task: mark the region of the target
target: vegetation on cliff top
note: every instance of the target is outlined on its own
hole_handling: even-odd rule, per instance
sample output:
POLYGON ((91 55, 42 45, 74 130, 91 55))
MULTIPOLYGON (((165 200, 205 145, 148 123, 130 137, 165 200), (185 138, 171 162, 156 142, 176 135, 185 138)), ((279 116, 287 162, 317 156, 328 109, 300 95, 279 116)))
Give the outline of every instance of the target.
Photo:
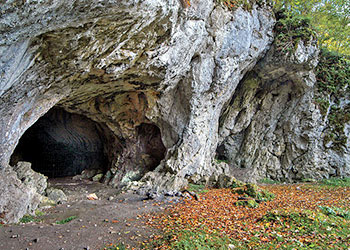
POLYGON ((272 0, 273 3, 276 10, 284 9, 289 17, 293 17, 300 16, 309 19, 312 26, 317 31, 318 37, 319 45, 328 49, 329 50, 338 52, 344 54, 350 55, 350 1, 346 0, 309 0, 305 1, 299 0, 272 0))

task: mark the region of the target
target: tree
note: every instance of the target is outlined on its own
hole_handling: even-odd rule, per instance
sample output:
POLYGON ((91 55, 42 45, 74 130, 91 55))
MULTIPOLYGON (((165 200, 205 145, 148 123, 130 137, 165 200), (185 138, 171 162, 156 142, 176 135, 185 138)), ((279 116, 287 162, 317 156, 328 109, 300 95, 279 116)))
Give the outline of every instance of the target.
POLYGON ((273 0, 275 9, 285 9, 288 15, 292 16, 297 15, 309 17, 318 34, 319 43, 321 47, 326 47, 330 50, 339 52, 345 54, 350 55, 350 0, 305 0, 307 1, 299 0, 273 0))

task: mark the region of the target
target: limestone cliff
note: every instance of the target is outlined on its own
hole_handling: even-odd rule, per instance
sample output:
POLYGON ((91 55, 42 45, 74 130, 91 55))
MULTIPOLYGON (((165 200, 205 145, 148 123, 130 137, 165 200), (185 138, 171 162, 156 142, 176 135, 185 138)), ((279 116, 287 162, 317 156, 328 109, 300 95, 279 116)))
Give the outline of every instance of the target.
MULTIPOLYGON (((190 7, 177 0, 104 0, 100 1, 70 0, 39 1, 8 1, 0 7, 0 113, 2 118, 0 122, 0 220, 10 222, 18 220, 23 214, 33 211, 38 203, 38 194, 18 179, 12 165, 21 160, 32 161, 34 169, 50 172, 56 163, 41 161, 52 151, 52 160, 63 163, 68 173, 77 155, 80 162, 88 162, 86 169, 98 167, 104 171, 104 182, 117 187, 127 186, 139 192, 167 192, 177 190, 189 182, 213 182, 221 173, 230 174, 231 170, 246 168, 245 178, 254 180, 264 177, 294 179, 306 177, 329 177, 329 154, 317 143, 322 121, 318 106, 313 103, 314 69, 317 63, 318 50, 313 41, 301 42, 288 58, 275 50, 273 29, 276 21, 270 5, 262 1, 251 1, 249 7, 228 10, 211 0, 193 0, 190 7), (215 156, 225 158, 230 164, 216 163, 215 156), (26 151, 34 140, 38 146, 26 151)), ((347 174, 350 168, 346 162, 340 174, 347 174)), ((75 173, 85 167, 70 170, 75 173)))

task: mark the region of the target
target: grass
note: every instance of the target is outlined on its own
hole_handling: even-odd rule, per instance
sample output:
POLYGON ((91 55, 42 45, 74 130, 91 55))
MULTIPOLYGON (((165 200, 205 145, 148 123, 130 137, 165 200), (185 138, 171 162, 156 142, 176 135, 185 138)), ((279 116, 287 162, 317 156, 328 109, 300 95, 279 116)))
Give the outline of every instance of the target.
POLYGON ((328 216, 339 217, 343 218, 347 220, 350 220, 350 211, 343 209, 344 208, 335 207, 319 206, 321 212, 326 215, 328 216))
POLYGON ((20 220, 20 223, 39 222, 42 220, 39 218, 37 218, 43 216, 45 213, 39 210, 36 210, 35 213, 35 215, 31 215, 27 214, 23 216, 20 220))
POLYGON ((184 229, 182 230, 175 230, 167 232, 161 239, 155 240, 145 247, 147 249, 157 249, 162 246, 166 245, 169 246, 169 249, 176 250, 191 250, 195 249, 200 250, 226 250, 230 242, 229 238, 218 234, 219 233, 209 233, 204 230, 197 230, 184 229))
POLYGON ((276 248, 287 249, 347 249, 350 247, 349 243, 350 233, 350 223, 342 218, 332 215, 328 216, 322 213, 313 211, 293 212, 269 212, 260 220, 265 224, 265 228, 245 241, 233 241, 233 243, 237 249, 272 249, 276 248))
POLYGON ((188 191, 194 192, 197 193, 204 193, 208 192, 208 189, 206 189, 206 186, 202 184, 201 185, 197 184, 189 184, 188 187, 188 191))
POLYGON ((65 224, 77 218, 77 216, 71 216, 67 218, 59 221, 56 221, 56 224, 65 224))
POLYGON ((350 187, 350 178, 329 178, 331 179, 326 179, 321 181, 320 184, 332 187, 350 187))

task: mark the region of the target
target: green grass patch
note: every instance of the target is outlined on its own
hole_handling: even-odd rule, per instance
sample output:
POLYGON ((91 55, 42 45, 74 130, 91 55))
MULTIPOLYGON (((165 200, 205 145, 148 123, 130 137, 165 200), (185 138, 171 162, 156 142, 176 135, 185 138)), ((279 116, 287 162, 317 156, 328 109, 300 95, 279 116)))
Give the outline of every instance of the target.
POLYGON ((332 187, 350 187, 350 178, 329 178, 331 179, 326 179, 319 182, 321 183, 319 184, 324 185, 332 187))
POLYGON ((229 238, 218 234, 213 232, 209 233, 204 230, 196 229, 185 229, 179 231, 175 230, 165 233, 162 238, 151 242, 144 248, 149 249, 159 249, 163 246, 168 246, 168 249, 179 250, 191 250, 195 249, 200 250, 227 250, 230 242, 229 238))
POLYGON ((31 215, 27 214, 23 216, 20 220, 20 223, 39 222, 43 219, 37 217, 40 217, 44 215, 45 215, 45 213, 39 210, 36 210, 35 213, 35 215, 31 215))
POLYGON ((336 216, 343 218, 347 220, 350 220, 350 211, 346 210, 342 208, 335 207, 319 206, 321 212, 326 215, 329 216, 338 217, 336 216))
POLYGON ((188 187, 188 191, 199 193, 205 193, 209 191, 206 187, 205 185, 201 184, 189 184, 188 187))
POLYGON ((294 212, 278 211, 268 212, 257 222, 264 226, 260 231, 251 231, 246 241, 234 239, 233 243, 237 249, 273 249, 275 248, 288 249, 347 249, 350 247, 349 243, 350 231, 350 222, 343 218, 348 215, 348 211, 336 208, 323 207, 319 209, 323 212, 313 211, 294 212))
POLYGON ((71 216, 67 218, 59 221, 56 221, 56 224, 65 224, 77 218, 77 216, 71 216))
POLYGON ((35 222, 40 222, 41 220, 41 219, 36 217, 36 216, 25 214, 27 215, 25 215, 20 219, 20 223, 24 223, 35 222))

